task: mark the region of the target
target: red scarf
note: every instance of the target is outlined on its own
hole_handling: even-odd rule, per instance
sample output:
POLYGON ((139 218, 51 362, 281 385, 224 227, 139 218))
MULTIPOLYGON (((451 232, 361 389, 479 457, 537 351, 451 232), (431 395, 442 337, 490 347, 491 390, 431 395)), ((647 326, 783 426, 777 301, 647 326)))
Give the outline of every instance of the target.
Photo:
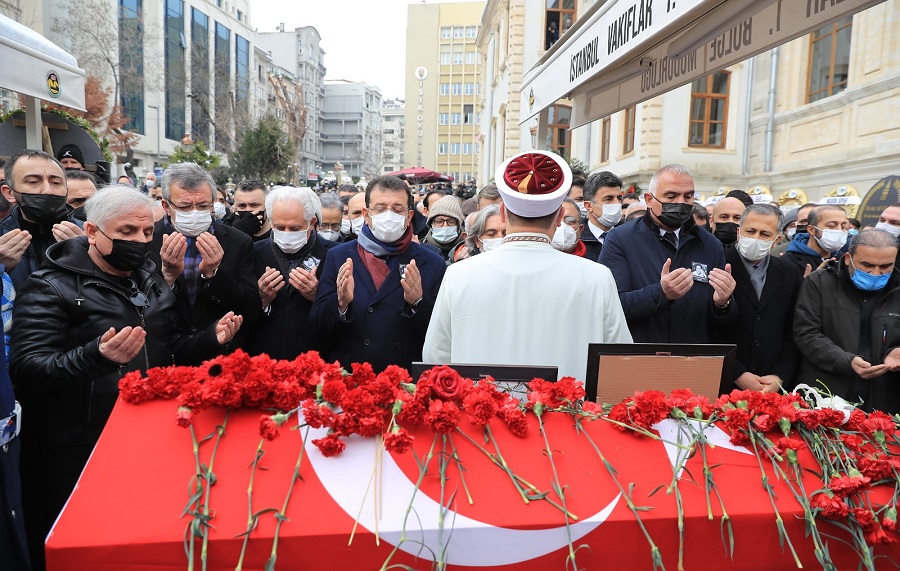
POLYGON ((587 252, 587 248, 583 241, 578 240, 576 247, 570 254, 575 255, 579 257, 584 257, 587 252))
MULTIPOLYGON (((386 262, 363 247, 362 244, 358 243, 358 252, 363 264, 370 275, 376 288, 376 291, 380 289, 384 282, 390 274, 390 270, 386 262)), ((412 225, 408 224, 405 232, 398 241, 388 246, 382 243, 378 244, 384 247, 388 247, 390 252, 402 253, 407 249, 412 239, 412 225)))

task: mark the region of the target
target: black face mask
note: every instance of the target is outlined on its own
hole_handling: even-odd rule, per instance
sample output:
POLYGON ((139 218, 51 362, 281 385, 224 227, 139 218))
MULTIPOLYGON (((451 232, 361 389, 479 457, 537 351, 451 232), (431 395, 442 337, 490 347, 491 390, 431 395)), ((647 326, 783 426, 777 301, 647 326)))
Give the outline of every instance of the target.
MULTIPOLYGON (((149 254, 150 242, 140 242, 110 238, 112 242, 112 249, 110 253, 102 256, 104 260, 114 268, 123 271, 133 271, 143 266, 149 254)), ((98 228, 103 235, 109 238, 104 232, 98 228)))
POLYGON ((796 231, 795 236, 798 234, 804 233, 808 233, 808 225, 797 225, 796 227, 796 231))
POLYGON ((16 201, 25 217, 28 220, 38 224, 54 224, 66 220, 70 211, 66 201, 66 197, 62 196, 47 194, 27 193, 23 193, 13 190, 16 201))
POLYGON ((693 205, 685 203, 670 203, 660 202, 662 209, 661 214, 658 215, 659 222, 668 227, 674 229, 680 228, 686 224, 692 217, 693 205))
POLYGON ((72 216, 76 219, 81 220, 82 222, 86 221, 86 212, 83 205, 72 210, 72 216))
POLYGON ((731 222, 717 222, 714 234, 723 244, 728 245, 734 244, 737 240, 738 224, 731 222))

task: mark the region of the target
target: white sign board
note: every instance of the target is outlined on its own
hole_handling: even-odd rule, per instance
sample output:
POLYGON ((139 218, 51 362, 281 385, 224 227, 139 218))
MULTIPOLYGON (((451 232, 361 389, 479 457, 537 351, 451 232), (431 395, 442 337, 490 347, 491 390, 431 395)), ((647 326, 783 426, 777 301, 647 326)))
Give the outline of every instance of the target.
MULTIPOLYGON (((738 24, 725 30, 696 50, 671 58, 668 53, 673 40, 679 38, 672 38, 649 51, 636 55, 634 61, 642 60, 648 64, 642 74, 628 78, 606 89, 597 89, 587 85, 576 91, 574 96, 571 128, 575 128, 689 83, 706 75, 743 61, 759 53, 814 31, 826 25, 878 4, 885 0, 776 0, 738 24)), ((734 2, 725 2, 720 9, 734 2)))
POLYGON ((823 204, 843 206, 848 205, 860 205, 862 201, 862 198, 858 196, 831 196, 822 198, 819 202, 819 204, 823 204))
POLYGON ((564 42, 537 73, 526 75, 520 93, 523 122, 615 65, 633 53, 646 51, 654 41, 660 41, 664 33, 686 24, 718 3, 714 0, 610 0, 589 16, 589 21, 573 30, 573 36, 559 40, 564 42))

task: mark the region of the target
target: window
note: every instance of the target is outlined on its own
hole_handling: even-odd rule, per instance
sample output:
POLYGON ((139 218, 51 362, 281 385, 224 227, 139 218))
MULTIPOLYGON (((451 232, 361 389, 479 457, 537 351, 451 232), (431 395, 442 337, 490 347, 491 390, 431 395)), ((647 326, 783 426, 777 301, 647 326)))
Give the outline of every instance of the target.
MULTIPOLYGON (((229 96, 231 63, 231 36, 229 28, 217 22, 215 28, 215 46, 214 54, 215 84, 214 105, 216 117, 227 117, 230 106, 229 96)), ((216 126, 216 136, 215 141, 217 150, 227 150, 228 136, 224 133, 228 128, 226 121, 219 121, 216 126)))
POLYGON ((236 13, 236 19, 241 22, 243 21, 243 13, 241 10, 237 10, 236 13))
POLYGON ((463 106, 464 108, 464 124, 470 124, 474 123, 474 105, 470 104, 467 104, 463 106))
POLYGON ((696 80, 692 83, 690 119, 689 146, 694 147, 708 147, 723 148, 725 144, 730 73, 726 71, 721 71, 696 80))
POLYGON ((440 113, 439 118, 439 124, 442 125, 447 125, 448 123, 449 118, 449 114, 447 113, 440 113))
POLYGON ((185 68, 185 53, 182 47, 182 41, 185 24, 183 1, 179 0, 166 0, 165 4, 164 45, 165 89, 165 138, 180 140, 185 133, 185 89, 186 85, 185 68))
POLYGON ((548 108, 548 125, 546 143, 545 148, 554 152, 564 157, 568 157, 571 140, 569 129, 571 114, 571 106, 555 105, 548 108))
POLYGON ((608 162, 610 157, 611 126, 611 118, 608 116, 603 118, 601 128, 601 143, 600 162, 608 162))
POLYGON ((473 38, 473 39, 477 37, 477 27, 475 26, 469 26, 467 27, 466 28, 466 37, 469 38, 473 38))
POLYGON ((565 33, 574 22, 576 18, 576 13, 575 0, 546 0, 546 32, 545 49, 549 49, 559 38, 561 34, 565 33))
POLYGON ((191 109, 191 130, 193 138, 208 145, 210 141, 211 126, 210 115, 210 96, 209 89, 203 89, 196 86, 208 86, 210 82, 209 57, 209 17, 196 9, 192 7, 191 30, 191 82, 192 86, 191 109))
POLYGON ((452 143, 450 146, 450 154, 453 155, 458 155, 460 150, 460 144, 458 143, 452 143))
POLYGON ((118 47, 121 78, 120 102, 123 113, 130 119, 123 128, 144 134, 144 89, 143 66, 143 33, 142 0, 119 0, 119 43, 118 47))
POLYGON ((463 143, 462 148, 462 154, 465 155, 470 155, 472 152, 472 143, 463 143))
POLYGON ((451 124, 454 125, 459 125, 461 121, 461 114, 459 113, 453 113, 451 117, 451 124))
POLYGON ((463 27, 458 26, 453 28, 453 36, 455 39, 459 39, 463 38, 463 27))
POLYGON ((465 55, 465 63, 468 64, 475 64, 477 60, 477 52, 466 52, 465 55))
POLYGON ((849 69, 849 59, 852 25, 852 16, 824 27, 812 34, 810 46, 808 89, 807 102, 811 103, 838 93, 846 89, 849 69))
POLYGON ((448 52, 442 52, 440 55, 440 64, 443 65, 449 65, 451 61, 451 54, 448 52))
POLYGON ((452 86, 452 95, 461 95, 462 91, 462 84, 460 83, 453 83, 452 86))
POLYGON ((438 146, 438 154, 441 155, 446 155, 447 153, 447 144, 445 143, 439 143, 438 146))
POLYGON ((394 134, 394 129, 385 129, 384 132, 384 134, 394 134))
POLYGON ((463 63, 463 52, 461 51, 455 51, 453 52, 452 63, 455 65, 459 65, 463 63))
POLYGON ((439 92, 441 96, 449 95, 450 85, 449 83, 441 83, 440 85, 439 92))
POLYGON ((441 30, 441 38, 444 39, 451 39, 451 28, 449 27, 442 27, 441 30))
POLYGON ((465 95, 473 95, 475 92, 475 84, 473 83, 466 83, 464 86, 464 91, 465 95))
POLYGON ((235 60, 236 76, 235 85, 236 91, 235 96, 236 100, 236 104, 239 110, 247 109, 249 97, 249 57, 250 45, 248 40, 235 33, 235 60))
POLYGON ((634 149, 635 133, 635 121, 636 107, 632 106, 625 109, 624 111, 623 134, 623 154, 631 153, 634 149))

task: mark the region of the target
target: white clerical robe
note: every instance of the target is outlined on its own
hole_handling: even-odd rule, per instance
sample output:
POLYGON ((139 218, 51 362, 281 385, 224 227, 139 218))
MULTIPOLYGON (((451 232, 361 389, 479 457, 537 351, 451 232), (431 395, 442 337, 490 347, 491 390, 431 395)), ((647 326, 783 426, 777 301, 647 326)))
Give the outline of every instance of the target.
MULTIPOLYGON (((423 361, 428 363, 537 365, 558 367, 560 377, 569 376, 585 381, 588 343, 632 343, 614 279, 608 268, 593 261, 555 250, 546 242, 504 242, 496 249, 453 264, 448 269, 442 282, 424 342, 423 361)), ((516 234, 513 236, 541 236, 537 234, 516 234)))

